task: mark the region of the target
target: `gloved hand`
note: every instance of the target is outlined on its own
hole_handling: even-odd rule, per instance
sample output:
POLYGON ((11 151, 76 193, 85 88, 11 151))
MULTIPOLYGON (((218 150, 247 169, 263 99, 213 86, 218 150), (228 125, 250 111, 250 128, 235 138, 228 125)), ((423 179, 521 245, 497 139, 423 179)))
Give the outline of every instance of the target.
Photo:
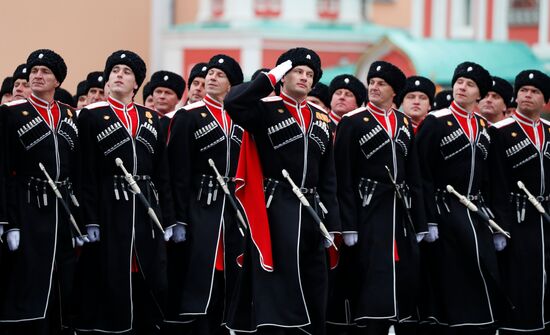
POLYGON ((75 236, 73 239, 74 243, 73 244, 73 248, 76 244, 76 246, 80 247, 84 245, 86 241, 85 239, 80 237, 81 236, 75 236))
POLYGON ((288 60, 280 64, 267 73, 273 75, 277 83, 278 82, 279 82, 284 75, 291 69, 292 69, 292 60, 288 60))
POLYGON ((506 247, 507 243, 506 238, 503 234, 499 233, 493 235, 493 240, 496 251, 501 251, 506 247))
MULTIPOLYGON (((333 242, 330 241, 325 238, 323 242, 325 248, 329 248, 332 244, 333 242)), ((330 236, 332 241, 334 241, 335 235, 334 237, 334 233, 329 233, 330 236)))
POLYGON ((429 225, 428 228, 429 229, 427 234, 425 235, 424 239, 425 241, 430 243, 436 241, 439 237, 438 226, 436 225, 429 225))
POLYGON ((18 230, 12 230, 8 232, 7 233, 6 240, 10 251, 14 251, 18 249, 19 248, 20 238, 20 231, 18 230))
POLYGON ((100 241, 100 230, 98 226, 86 226, 88 238, 90 243, 92 243, 100 241))
POLYGON ((416 236, 417 243, 419 243, 424 239, 427 234, 428 233, 417 233, 416 236))
POLYGON ((343 235, 344 243, 348 246, 350 247, 355 245, 358 241, 358 233, 354 232, 344 232, 343 235))
POLYGON ((181 224, 176 224, 173 228, 173 232, 172 241, 176 243, 178 243, 182 242, 186 240, 186 229, 185 225, 181 224))
POLYGON ((164 230, 164 238, 167 243, 173 235, 173 227, 169 227, 164 230))

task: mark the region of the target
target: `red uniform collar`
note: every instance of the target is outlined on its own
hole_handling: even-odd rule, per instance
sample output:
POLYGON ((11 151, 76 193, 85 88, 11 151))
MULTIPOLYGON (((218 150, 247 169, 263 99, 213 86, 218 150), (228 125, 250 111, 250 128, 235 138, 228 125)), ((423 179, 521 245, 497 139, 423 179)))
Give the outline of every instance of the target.
POLYGON ((207 94, 204 98, 205 105, 206 104, 207 104, 209 108, 213 108, 219 110, 219 111, 223 110, 223 103, 220 102, 216 100, 207 94))
POLYGON ((54 104, 55 106, 55 101, 53 100, 50 102, 47 101, 40 98, 39 98, 32 93, 29 97, 28 100, 29 102, 37 107, 43 108, 46 109, 51 109, 54 104))
POLYGON ((377 106, 370 102, 368 102, 367 105, 367 107, 372 113, 377 114, 381 116, 387 116, 393 113, 394 112, 393 108, 388 108, 390 109, 385 110, 377 106))
POLYGON ((281 91, 280 95, 286 107, 292 115, 296 120, 304 133, 308 129, 311 119, 311 115, 310 110, 305 99, 300 102, 289 96, 281 91))
POLYGON ((454 114, 464 118, 470 119, 468 118, 473 118, 475 113, 471 112, 471 113, 459 105, 454 101, 453 101, 450 106, 449 108, 454 114))
POLYGON ((537 126, 540 124, 540 119, 534 120, 521 113, 519 110, 516 110, 515 113, 516 120, 521 123, 525 125, 536 127, 537 126))
POLYGON ((108 103, 111 104, 109 105, 115 109, 128 111, 134 108, 135 106, 133 102, 133 101, 126 105, 111 96, 108 97, 108 103))
POLYGON ((289 96, 283 92, 281 90, 280 96, 283 100, 286 105, 297 109, 300 108, 300 109, 306 107, 307 105, 307 100, 305 99, 300 102, 289 96))
POLYGON ((340 121, 341 121, 342 117, 335 113, 331 110, 329 114, 329 117, 337 126, 340 121))

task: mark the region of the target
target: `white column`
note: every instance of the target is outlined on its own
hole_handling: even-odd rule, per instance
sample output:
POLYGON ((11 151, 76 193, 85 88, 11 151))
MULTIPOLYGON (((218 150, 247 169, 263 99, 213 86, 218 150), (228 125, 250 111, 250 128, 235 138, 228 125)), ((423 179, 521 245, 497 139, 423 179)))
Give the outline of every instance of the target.
POLYGON ((549 18, 549 0, 539 0, 539 24, 538 41, 538 45, 542 47, 548 45, 548 40, 549 18))
POLYGON ((229 21, 236 22, 249 21, 254 18, 254 7, 253 0, 224 0, 224 18, 229 21))
POLYGON ((412 0, 411 20, 411 24, 410 31, 413 37, 419 38, 423 36, 424 26, 425 4, 425 0, 412 0))
MULTIPOLYGON (((198 2, 199 4, 197 19, 198 22, 202 22, 210 20, 212 16, 212 0, 202 0, 198 2)), ((153 2, 156 0, 152 0, 153 2)))
POLYGON ((361 0, 344 0, 340 2, 339 17, 339 21, 347 23, 360 23, 362 18, 361 7, 361 0))
POLYGON ((473 0, 472 3, 476 5, 473 9, 473 20, 475 17, 476 21, 474 35, 475 33, 475 39, 482 41, 486 39, 487 9, 487 0, 473 0))
POLYGON ((255 38, 251 40, 245 42, 245 47, 241 49, 241 57, 240 62, 244 75, 245 79, 250 78, 254 72, 262 66, 262 48, 261 39, 255 38))
POLYGON ((281 0, 281 20, 286 21, 309 22, 316 21, 317 17, 317 8, 315 0, 302 0, 298 1, 294 0, 281 0))
POLYGON ((493 19, 492 24, 493 36, 493 40, 498 41, 506 41, 508 38, 508 22, 509 0, 493 0, 493 19))
POLYGON ((447 0, 432 0, 432 18, 431 16, 432 23, 432 36, 429 37, 438 38, 446 38, 447 8, 447 0))
POLYGON ((151 0, 151 12, 150 45, 150 56, 148 73, 152 73, 163 67, 162 60, 162 52, 163 48, 162 41, 162 37, 165 30, 170 26, 171 22, 172 14, 171 10, 172 0, 151 0))

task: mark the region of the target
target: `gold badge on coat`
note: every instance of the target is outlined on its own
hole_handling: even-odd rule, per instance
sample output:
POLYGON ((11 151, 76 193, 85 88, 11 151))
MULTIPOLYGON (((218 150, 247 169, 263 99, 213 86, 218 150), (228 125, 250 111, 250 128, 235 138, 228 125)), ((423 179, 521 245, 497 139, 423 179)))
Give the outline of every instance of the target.
POLYGON ((29 112, 27 111, 23 111, 20 113, 24 116, 28 116, 29 114, 29 112))
POLYGON ((150 124, 154 124, 153 123, 152 119, 148 119, 148 121, 150 124))
POLYGON ((485 127, 486 125, 484 120, 482 119, 480 119, 480 123, 482 127, 485 127))
POLYGON ((202 112, 201 115, 204 119, 207 115, 207 113, 202 112))
POLYGON ((277 111, 282 114, 283 112, 284 114, 284 110, 280 108, 277 110, 277 111))
POLYGON ((516 132, 512 132, 511 135, 513 137, 517 137, 517 133, 516 132))
POLYGON ((110 118, 110 116, 108 115, 104 115, 103 118, 105 120, 109 120, 110 118))
POLYGON ((148 119, 152 119, 152 115, 151 112, 147 111, 145 113, 145 117, 148 119))
POLYGON ((453 124, 451 121, 447 121, 447 125, 450 126, 454 125, 453 124))
POLYGON ((316 112, 316 118, 324 122, 328 123, 330 122, 327 115, 321 112, 316 112))
POLYGON ((73 116, 73 114, 71 110, 67 109, 67 113, 70 118, 74 117, 73 116))
POLYGON ((403 120, 405 125, 408 126, 409 124, 409 122, 407 118, 405 116, 403 120))
POLYGON ((368 117, 364 117, 363 120, 364 122, 368 122, 369 120, 369 118, 368 117))

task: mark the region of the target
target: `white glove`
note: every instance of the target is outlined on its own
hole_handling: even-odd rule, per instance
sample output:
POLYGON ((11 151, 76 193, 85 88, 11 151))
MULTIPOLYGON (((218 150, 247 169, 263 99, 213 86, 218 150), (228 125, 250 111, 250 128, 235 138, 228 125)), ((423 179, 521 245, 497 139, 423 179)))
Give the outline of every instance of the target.
POLYGON ((280 64, 267 73, 273 75, 277 83, 278 82, 279 82, 284 75, 291 69, 292 69, 292 60, 288 60, 280 64))
POLYGON ((186 240, 186 229, 185 225, 181 224, 176 224, 173 228, 173 232, 172 241, 176 243, 178 243, 182 242, 186 240))
POLYGON ((331 240, 332 241, 330 241, 325 238, 323 242, 325 248, 329 248, 334 242, 333 242, 335 237, 334 234, 335 233, 329 233, 331 240))
POLYGON ((73 248, 76 244, 76 246, 80 247, 84 245, 86 241, 85 238, 81 238, 80 236, 75 236, 73 239, 73 248))
POLYGON ((18 249, 19 248, 20 238, 20 231, 18 230, 12 230, 8 232, 7 233, 6 240, 10 251, 14 251, 18 249))
POLYGON ((100 230, 98 226, 86 226, 88 238, 90 243, 92 243, 100 241, 100 230))
POLYGON ((506 238, 503 234, 499 233, 493 235, 493 240, 496 251, 501 251, 506 247, 507 243, 506 238))
POLYGON ((436 225, 429 225, 428 229, 429 229, 428 233, 425 235, 424 239, 425 241, 430 243, 436 241, 439 237, 438 226, 436 225))
POLYGON ((173 228, 171 227, 169 227, 165 229, 164 234, 164 238, 167 243, 173 235, 173 228))
POLYGON ((344 232, 343 235, 344 243, 348 246, 350 247, 355 245, 358 241, 358 233, 354 232, 344 232))
POLYGON ((417 243, 420 243, 424 238, 427 234, 428 233, 420 233, 416 234, 416 237, 417 243))

